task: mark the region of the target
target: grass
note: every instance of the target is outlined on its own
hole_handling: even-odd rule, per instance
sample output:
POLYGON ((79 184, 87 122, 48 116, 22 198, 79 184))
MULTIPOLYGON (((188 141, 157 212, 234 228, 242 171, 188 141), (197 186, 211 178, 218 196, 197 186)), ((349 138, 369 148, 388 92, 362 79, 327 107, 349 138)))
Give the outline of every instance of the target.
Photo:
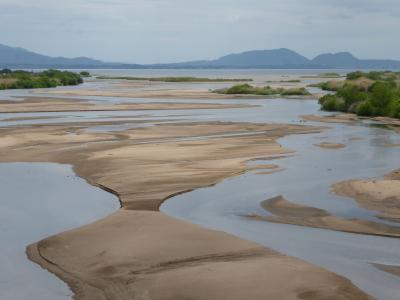
POLYGON ((106 76, 99 76, 96 78, 101 79, 115 79, 122 80, 145 81, 152 81, 163 82, 201 82, 199 83, 206 82, 250 82, 254 80, 250 79, 240 79, 218 78, 212 78, 190 77, 138 77, 122 76, 118 77, 106 76))
POLYGON ((66 71, 50 70, 39 72, 31 72, 20 70, 13 71, 8 69, 0 70, 0 90, 11 89, 21 89, 44 88, 48 88, 60 86, 75 85, 81 84, 83 81, 81 75, 71 72, 66 71))
POLYGON ((234 95, 240 95, 238 94, 245 95, 282 95, 286 96, 299 95, 311 95, 305 88, 292 88, 288 89, 282 88, 273 88, 269 86, 259 87, 254 86, 247 84, 238 84, 229 88, 216 90, 214 92, 216 93, 234 95))

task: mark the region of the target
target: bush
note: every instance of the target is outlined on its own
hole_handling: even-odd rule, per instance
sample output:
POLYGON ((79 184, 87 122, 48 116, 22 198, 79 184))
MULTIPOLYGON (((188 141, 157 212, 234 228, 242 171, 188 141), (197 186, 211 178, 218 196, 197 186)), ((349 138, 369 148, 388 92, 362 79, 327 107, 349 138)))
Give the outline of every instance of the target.
POLYGON ((268 95, 281 95, 285 96, 298 95, 309 95, 309 92, 304 88, 294 88, 290 89, 278 88, 273 88, 269 86, 259 87, 255 87, 248 84, 238 84, 226 89, 218 90, 214 91, 214 92, 226 94, 240 94, 263 95, 267 96, 268 95))
POLYGON ((89 77, 90 75, 90 73, 86 71, 82 71, 81 73, 80 71, 80 75, 84 77, 89 77))
POLYGON ((360 78, 364 76, 364 73, 360 71, 355 71, 357 72, 352 72, 347 74, 346 79, 349 80, 354 80, 360 78))
POLYGON ((238 84, 240 85, 235 85, 229 88, 224 92, 227 94, 250 94, 254 92, 254 87, 248 84, 238 84))
POLYGON ((20 70, 12 71, 7 69, 3 69, 1 74, 1 78, 10 81, 1 84, 0 89, 16 89, 39 88, 48 88, 55 87, 61 85, 77 85, 83 82, 82 78, 79 74, 71 72, 65 71, 53 70, 49 70, 41 72, 31 72, 20 70))
POLYGON ((282 91, 281 94, 283 96, 300 95, 310 95, 310 93, 304 88, 293 88, 291 89, 287 89, 282 91))
POLYGON ((355 112, 357 114, 363 116, 387 116, 396 118, 400 118, 400 89, 399 85, 400 79, 400 73, 387 71, 383 72, 372 72, 366 73, 358 71, 348 74, 345 83, 337 91, 335 95, 327 95, 320 98, 319 102, 324 110, 333 111, 355 112))
POLYGON ((360 102, 356 109, 356 111, 357 115, 364 116, 374 116, 376 113, 374 108, 372 104, 368 101, 360 102))

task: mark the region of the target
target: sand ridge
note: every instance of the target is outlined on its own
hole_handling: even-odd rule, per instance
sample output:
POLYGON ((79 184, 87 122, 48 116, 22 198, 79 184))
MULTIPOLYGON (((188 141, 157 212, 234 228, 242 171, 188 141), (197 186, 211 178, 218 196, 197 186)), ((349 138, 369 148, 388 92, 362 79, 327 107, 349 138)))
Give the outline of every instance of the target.
POLYGON ((294 203, 289 201, 282 196, 278 196, 261 202, 262 207, 273 215, 271 216, 251 215, 250 217, 255 219, 278 223, 312 227, 347 232, 353 233, 395 237, 400 237, 400 227, 391 226, 381 223, 366 220, 356 219, 344 219, 331 214, 327 211, 321 209, 294 203))

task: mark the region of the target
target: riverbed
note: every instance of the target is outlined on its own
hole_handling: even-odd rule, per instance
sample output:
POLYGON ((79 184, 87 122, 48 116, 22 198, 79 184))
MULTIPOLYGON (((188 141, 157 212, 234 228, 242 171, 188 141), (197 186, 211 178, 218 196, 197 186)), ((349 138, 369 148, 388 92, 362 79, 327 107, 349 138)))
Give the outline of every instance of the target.
MULTIPOLYGON (((377 269, 373 264, 400 265, 400 239, 354 234, 252 220, 247 215, 268 215, 259 203, 280 195, 295 203, 320 208, 342 218, 356 218, 380 222, 394 223, 376 218, 375 213, 361 208, 351 199, 336 196, 330 192, 331 184, 348 179, 378 178, 399 167, 400 148, 385 145, 400 143, 399 135, 393 131, 378 127, 371 122, 363 121, 350 124, 332 124, 304 121, 300 115, 326 115, 315 100, 274 98, 266 99, 144 99, 117 97, 56 95, 62 97, 87 100, 96 103, 121 103, 172 102, 230 104, 247 104, 251 107, 226 109, 140 110, 108 111, 14 113, 0 114, 0 127, 18 127, 36 125, 76 125, 85 121, 85 132, 115 132, 158 125, 167 122, 234 122, 300 124, 313 125, 326 128, 320 133, 288 136, 279 140, 280 145, 294 152, 286 157, 267 161, 279 166, 281 171, 270 174, 254 171, 226 180, 212 187, 202 188, 171 198, 161 206, 161 211, 171 216, 212 229, 221 230, 323 267, 349 279, 364 291, 379 299, 396 300, 400 292, 400 278, 377 269), (322 142, 344 144, 342 149, 325 149, 314 146, 322 142)), ((27 295, 34 299, 69 299, 71 295, 69 288, 51 274, 46 272, 27 260, 24 252, 27 245, 54 234, 90 223, 108 215, 120 207, 116 197, 90 185, 82 179, 76 177, 69 166, 54 164, 19 164, 0 164, 0 186, 3 192, 0 200, 2 219, 0 237, 9 247, 3 251, 0 264, 5 270, 17 265, 14 271, 0 272, 0 298, 25 299, 27 295)), ((0 94, 5 100, 24 96, 49 97, 32 91, 14 91, 0 94)), ((263 74, 237 71, 236 76, 253 76, 259 81, 283 76, 279 71, 267 77, 263 74)), ((78 88, 97 88, 106 83, 89 82, 78 88)), ((217 135, 190 137, 181 140, 221 138, 217 135)), ((188 88, 185 84, 164 85, 168 88, 188 88)), ((262 160, 248 162, 253 165, 267 163, 262 160)), ((227 75, 216 71, 215 76, 227 75)), ((288 76, 296 76, 300 74, 295 72, 288 76)), ((204 84, 194 86, 204 88, 204 84)))

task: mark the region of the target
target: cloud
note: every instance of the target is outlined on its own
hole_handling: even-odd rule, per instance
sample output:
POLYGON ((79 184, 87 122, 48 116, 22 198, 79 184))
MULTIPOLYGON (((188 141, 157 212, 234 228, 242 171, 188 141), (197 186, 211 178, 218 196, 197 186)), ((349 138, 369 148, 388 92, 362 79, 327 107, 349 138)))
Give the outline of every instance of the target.
POLYGON ((9 29, 0 31, 0 43, 15 45, 52 55, 77 56, 85 55, 113 61, 144 62, 178 61, 183 60, 211 58, 228 53, 252 49, 286 47, 299 51, 310 57, 321 52, 346 50, 362 57, 390 57, 400 59, 400 46, 397 30, 400 26, 400 3, 396 0, 221 0, 73 0, 65 1, 43 0, 0 0, 0 27, 9 29))

